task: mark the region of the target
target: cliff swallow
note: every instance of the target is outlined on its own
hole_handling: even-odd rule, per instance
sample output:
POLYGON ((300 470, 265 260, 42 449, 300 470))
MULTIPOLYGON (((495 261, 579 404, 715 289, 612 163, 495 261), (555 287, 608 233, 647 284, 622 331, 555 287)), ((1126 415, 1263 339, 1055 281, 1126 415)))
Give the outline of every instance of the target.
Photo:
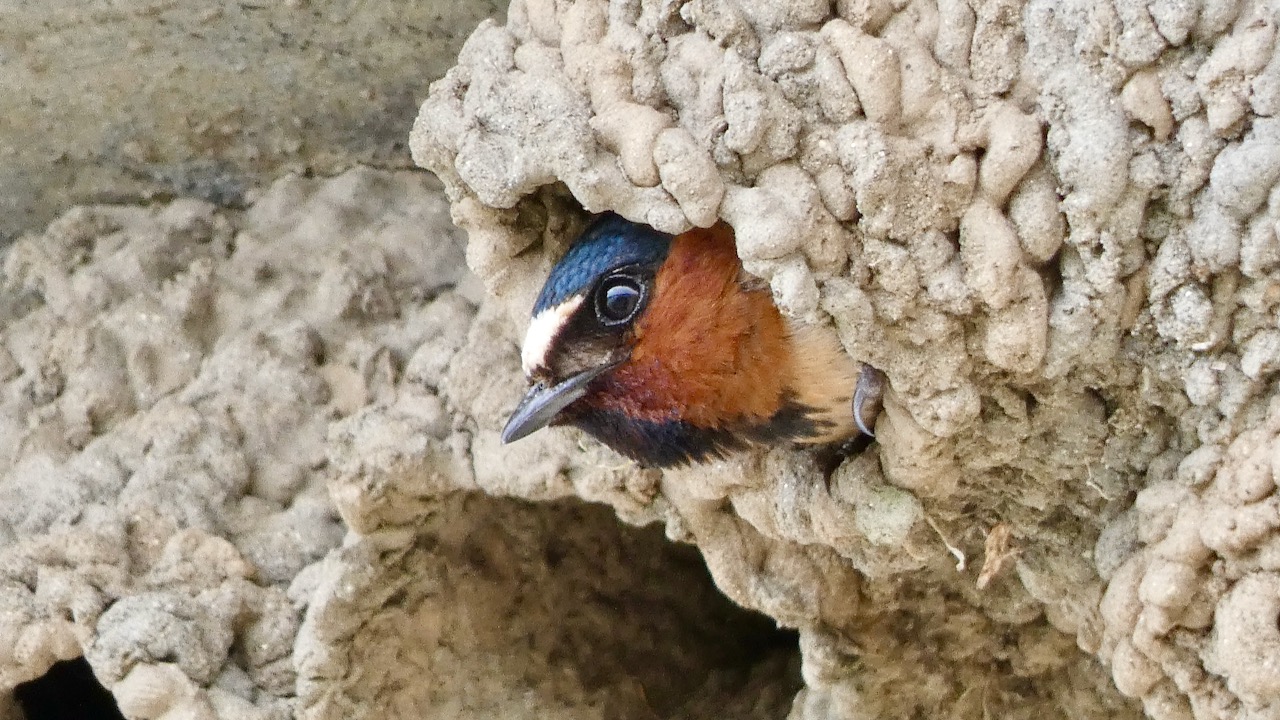
POLYGON ((608 213, 590 225, 554 267, 536 301, 522 350, 522 368, 532 384, 502 432, 503 442, 513 442, 547 425, 574 425, 644 466, 665 467, 705 461, 754 444, 787 442, 804 445, 832 445, 871 435, 884 385, 881 373, 848 357, 831 329, 790 323, 777 309, 766 284, 744 273, 735 249, 733 230, 725 223, 672 236, 608 213))

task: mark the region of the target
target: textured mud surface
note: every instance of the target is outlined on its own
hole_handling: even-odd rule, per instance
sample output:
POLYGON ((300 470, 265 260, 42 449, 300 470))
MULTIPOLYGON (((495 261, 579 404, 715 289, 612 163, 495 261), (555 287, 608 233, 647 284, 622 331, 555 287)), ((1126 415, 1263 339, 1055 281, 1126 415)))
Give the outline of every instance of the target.
MULTIPOLYGON (((1280 718, 1280 399, 1280 240, 1280 73, 1275 10, 1263 2, 1032 2, 531 0, 512 4, 508 24, 482 23, 423 105, 410 142, 417 161, 441 176, 448 200, 422 174, 353 171, 331 180, 286 177, 230 212, 201 201, 76 208, 5 255, 0 330, 0 689, 40 676, 57 660, 84 655, 130 718, 560 717, 691 718, 1053 717, 1280 718), (793 318, 835 325, 849 354, 885 370, 892 385, 874 448, 823 480, 812 456, 779 448, 688 471, 645 472, 573 432, 557 429, 504 448, 497 433, 523 388, 515 345, 534 292, 586 214, 609 208, 671 232, 725 218, 738 228, 740 256, 793 318), (729 606, 710 582, 727 597, 799 632, 799 640, 729 606)), ((0 717, 17 716, 10 697, 0 694, 0 717)))
MULTIPOLYGON (((467 414, 490 385, 494 404, 504 402, 517 381, 494 371, 516 363, 510 328, 475 310, 482 293, 464 269, 461 235, 451 227, 440 187, 422 173, 355 170, 330 181, 287 177, 257 197, 246 213, 228 213, 203 202, 182 201, 154 208, 85 206, 16 244, 7 257, 0 416, 0 688, 43 675, 55 661, 84 656, 129 718, 577 717, 588 718, 718 717, 725 708, 742 717, 780 717, 801 684, 795 640, 764 617, 747 615, 716 591, 695 550, 667 542, 659 530, 622 527, 611 511, 574 501, 538 506, 458 490, 499 489, 472 449, 476 424, 467 414), (341 474, 392 457, 416 457, 417 464, 389 482, 341 474)), ((574 495, 572 486, 545 486, 542 498, 574 495)))
MULTIPOLYGON (((840 468, 828 492, 804 456, 781 451, 693 472, 668 472, 644 498, 613 467, 567 473, 576 486, 616 485, 611 502, 624 514, 661 517, 671 536, 698 543, 719 585, 735 600, 801 629, 806 684, 792 718, 1009 714, 1030 716, 1275 717, 1280 711, 1280 630, 1277 626, 1280 418, 1273 385, 1280 361, 1277 180, 1280 176, 1280 71, 1274 7, 1262 2, 807 2, 530 2, 513 3, 508 24, 484 23, 421 109, 411 146, 418 161, 444 178, 457 222, 469 232, 468 261, 509 316, 517 319, 584 212, 611 209, 671 232, 723 218, 735 226, 746 268, 770 282, 780 308, 802 321, 835 324, 849 353, 886 371, 892 386, 875 451, 840 468)), ((549 436, 541 448, 493 452, 574 466, 581 454, 549 436)), ((481 439, 494 433, 500 413, 487 402, 475 409, 481 439)), ((527 473, 505 491, 531 497, 527 473)))

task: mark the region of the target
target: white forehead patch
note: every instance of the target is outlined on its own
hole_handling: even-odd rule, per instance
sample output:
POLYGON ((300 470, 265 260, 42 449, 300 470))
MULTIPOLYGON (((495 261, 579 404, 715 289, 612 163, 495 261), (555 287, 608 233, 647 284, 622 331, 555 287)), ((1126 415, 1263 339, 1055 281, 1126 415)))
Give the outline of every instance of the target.
POLYGON ((569 318, 583 303, 583 296, 574 296, 558 305, 545 309, 533 317, 528 328, 522 350, 522 366, 526 376, 531 376, 536 370, 547 366, 547 355, 553 342, 569 318))

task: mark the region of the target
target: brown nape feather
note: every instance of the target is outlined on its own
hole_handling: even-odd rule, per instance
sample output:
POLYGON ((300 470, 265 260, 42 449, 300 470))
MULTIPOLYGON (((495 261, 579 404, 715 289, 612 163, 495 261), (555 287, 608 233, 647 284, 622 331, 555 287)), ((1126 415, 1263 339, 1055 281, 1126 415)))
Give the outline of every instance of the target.
POLYGON ((831 442, 853 434, 850 400, 856 380, 855 366, 826 328, 791 328, 778 311, 765 283, 753 286, 740 283, 741 268, 730 227, 721 222, 711 229, 695 229, 674 238, 668 257, 657 274, 649 307, 637 324, 631 358, 605 381, 608 386, 592 400, 593 404, 638 419, 660 422, 679 420, 701 427, 733 429, 764 425, 779 412, 799 404, 820 430, 819 437, 792 438, 804 442, 831 442))
POLYGON ((858 379, 858 368, 844 350, 834 332, 827 327, 817 326, 800 326, 792 324, 790 328, 793 342, 793 378, 792 388, 797 402, 814 409, 811 415, 825 430, 814 437, 801 439, 804 443, 828 443, 845 439, 859 433, 852 412, 852 398, 858 379))

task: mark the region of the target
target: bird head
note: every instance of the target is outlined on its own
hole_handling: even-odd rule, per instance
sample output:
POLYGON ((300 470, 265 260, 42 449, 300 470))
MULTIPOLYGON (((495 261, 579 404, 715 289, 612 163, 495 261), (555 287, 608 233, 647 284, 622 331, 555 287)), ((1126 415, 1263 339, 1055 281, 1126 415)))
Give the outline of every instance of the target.
POLYGON ((522 367, 532 385, 510 418, 501 436, 504 443, 513 442, 549 424, 556 424, 565 410, 586 396, 597 381, 630 360, 637 321, 644 314, 654 295, 655 276, 667 257, 673 236, 630 222, 610 212, 593 222, 552 270, 534 306, 522 351, 522 367))
POLYGON ((786 441, 804 444, 832 443, 857 432, 854 420, 862 401, 850 412, 857 372, 832 331, 790 326, 777 309, 767 285, 745 273, 737 255, 732 228, 723 222, 671 236, 609 213, 594 221, 552 270, 535 304, 522 351, 522 366, 532 385, 506 425, 501 439, 511 443, 547 425, 572 424, 643 465, 665 467, 702 461, 751 444, 786 441))

